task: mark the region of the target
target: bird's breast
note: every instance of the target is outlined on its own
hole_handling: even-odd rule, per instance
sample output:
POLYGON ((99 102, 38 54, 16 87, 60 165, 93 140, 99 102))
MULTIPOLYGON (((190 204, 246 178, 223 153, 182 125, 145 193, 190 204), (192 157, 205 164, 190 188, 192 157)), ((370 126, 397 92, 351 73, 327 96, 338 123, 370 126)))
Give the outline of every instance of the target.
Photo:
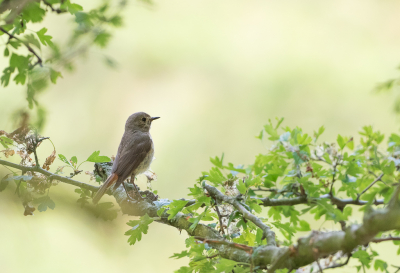
POLYGON ((152 143, 150 151, 148 152, 146 156, 143 160, 135 170, 135 174, 137 175, 143 173, 148 170, 154 157, 154 147, 153 143, 152 143))

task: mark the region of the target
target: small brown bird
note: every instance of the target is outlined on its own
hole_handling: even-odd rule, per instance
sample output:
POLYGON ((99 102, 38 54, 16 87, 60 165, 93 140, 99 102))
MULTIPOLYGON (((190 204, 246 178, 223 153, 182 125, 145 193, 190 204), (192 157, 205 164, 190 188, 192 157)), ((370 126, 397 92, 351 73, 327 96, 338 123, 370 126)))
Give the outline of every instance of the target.
POLYGON ((93 203, 97 204, 106 191, 110 187, 115 183, 114 190, 122 183, 126 191, 125 185, 123 183, 130 175, 131 179, 131 183, 134 183, 135 176, 144 172, 149 168, 153 159, 154 151, 153 141, 149 132, 152 121, 160 117, 153 117, 143 112, 138 112, 131 115, 127 120, 125 126, 125 131, 121 140, 111 173, 112 173, 97 192, 93 199, 93 203))

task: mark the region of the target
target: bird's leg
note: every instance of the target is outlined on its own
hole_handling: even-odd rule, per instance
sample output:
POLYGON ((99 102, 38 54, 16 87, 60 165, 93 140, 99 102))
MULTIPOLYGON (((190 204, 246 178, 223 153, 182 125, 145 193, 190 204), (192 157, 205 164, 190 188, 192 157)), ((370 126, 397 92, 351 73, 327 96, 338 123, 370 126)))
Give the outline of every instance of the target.
POLYGON ((134 201, 135 201, 129 194, 128 189, 126 187, 125 182, 122 182, 122 184, 125 190, 127 196, 129 200, 134 201))
POLYGON ((136 192, 140 199, 143 200, 143 199, 138 189, 138 188, 134 182, 135 178, 135 174, 132 174, 131 176, 131 180, 130 180, 133 185, 136 192))

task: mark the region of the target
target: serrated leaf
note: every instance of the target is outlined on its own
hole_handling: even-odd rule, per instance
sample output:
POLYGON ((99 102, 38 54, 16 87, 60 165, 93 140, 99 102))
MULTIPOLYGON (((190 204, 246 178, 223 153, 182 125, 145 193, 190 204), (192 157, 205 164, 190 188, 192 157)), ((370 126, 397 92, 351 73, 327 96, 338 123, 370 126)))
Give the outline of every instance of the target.
POLYGON ((71 166, 72 168, 73 166, 69 160, 63 155, 62 154, 58 154, 59 159, 63 162, 71 166))
POLYGON ((99 163, 105 162, 109 162, 112 160, 109 157, 105 156, 100 156, 100 151, 96 151, 94 152, 90 155, 86 161, 90 162, 99 163))
POLYGON ((265 131, 271 136, 267 139, 273 140, 272 141, 280 139, 279 138, 279 136, 276 129, 270 124, 268 124, 264 126, 265 131))
POLYGON ((142 234, 147 234, 148 230, 148 226, 153 222, 153 219, 146 214, 139 219, 141 220, 132 220, 127 223, 128 225, 132 227, 131 229, 126 232, 125 231, 125 235, 129 236, 128 241, 129 245, 133 245, 137 242, 135 241, 140 241, 142 237, 142 234))
POLYGON ((224 154, 222 154, 221 159, 217 156, 214 158, 210 158, 210 162, 216 166, 217 167, 222 169, 223 167, 223 162, 224 154))
POLYGON ((94 43, 101 47, 102 48, 106 47, 111 38, 111 34, 106 32, 101 32, 103 33, 99 33, 94 40, 94 43))
POLYGON ((247 190, 246 184, 239 180, 238 184, 236 186, 237 190, 238 189, 241 194, 245 195, 247 190))
POLYGON ((35 38, 35 36, 31 33, 32 34, 28 34, 24 36, 25 40, 30 44, 34 45, 35 46, 39 49, 41 48, 39 41, 35 38))
POLYGON ((51 42, 52 36, 44 34, 47 32, 47 28, 45 28, 45 27, 40 30, 36 32, 39 39, 43 45, 53 45, 52 40, 51 42))
POLYGON ((300 226, 296 229, 299 231, 309 231, 311 230, 310 226, 308 222, 303 220, 300 220, 299 222, 300 226))
POLYGON ((1 83, 4 87, 8 86, 10 79, 11 74, 15 71, 15 67, 8 67, 3 70, 3 74, 1 78, 1 83))
POLYGON ((339 144, 340 149, 343 149, 345 147, 346 143, 344 138, 340 135, 338 135, 337 140, 338 146, 339 144))
POLYGON ((83 10, 83 7, 77 4, 73 3, 67 3, 67 7, 69 12, 72 14, 74 14, 78 12, 83 10))
POLYGON ((7 147, 8 149, 10 144, 11 146, 14 142, 14 141, 5 136, 0 136, 0 143, 3 147, 7 149, 7 147))
POLYGON ((59 72, 51 68, 50 71, 50 78, 52 83, 55 84, 56 84, 58 78, 61 77, 62 79, 62 75, 61 72, 59 72))
POLYGON ((45 196, 38 198, 34 200, 34 203, 39 204, 38 209, 41 212, 43 212, 47 210, 47 208, 49 208, 53 210, 55 208, 55 204, 53 200, 48 196, 45 196))
POLYGON ((168 220, 170 220, 176 216, 186 205, 189 202, 185 200, 175 200, 169 204, 168 207, 170 208, 167 212, 168 215, 169 213, 168 220))

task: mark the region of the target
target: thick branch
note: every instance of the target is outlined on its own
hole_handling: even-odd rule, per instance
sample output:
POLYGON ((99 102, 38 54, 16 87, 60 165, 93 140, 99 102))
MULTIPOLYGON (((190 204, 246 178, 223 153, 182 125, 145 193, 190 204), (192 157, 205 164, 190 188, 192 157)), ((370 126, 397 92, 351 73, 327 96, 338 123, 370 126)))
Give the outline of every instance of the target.
MULTIPOLYGON (((147 214, 151 217, 158 217, 160 222, 188 232, 189 235, 204 239, 210 246, 218 250, 221 257, 239 262, 247 263, 264 268, 268 265, 273 269, 283 268, 294 269, 310 264, 319 258, 323 258, 340 251, 350 254, 358 245, 364 245, 370 242, 379 242, 398 239, 397 237, 379 238, 375 237, 378 233, 393 230, 400 229, 400 207, 398 197, 400 193, 400 185, 396 190, 388 206, 382 209, 370 210, 364 215, 363 223, 359 225, 351 225, 343 231, 321 232, 312 232, 309 236, 299 239, 297 244, 290 247, 279 247, 275 245, 274 232, 258 218, 246 210, 237 199, 226 196, 214 187, 204 184, 204 188, 214 197, 221 202, 229 203, 242 213, 243 217, 253 222, 266 233, 268 244, 257 247, 252 247, 225 241, 218 231, 203 224, 198 224, 194 229, 190 229, 192 223, 188 221, 189 216, 179 212, 173 219, 169 220, 166 211, 159 217, 156 212, 163 206, 169 204, 171 200, 163 199, 152 202, 145 200, 133 202, 128 199, 122 185, 112 193, 124 213, 137 216, 147 214), (314 254, 318 252, 318 257, 314 254)), ((57 175, 43 169, 38 166, 32 167, 23 166, 6 161, 0 159, 0 165, 16 168, 24 172, 28 171, 41 173, 49 178, 80 187, 95 191, 98 187, 90 185, 68 178, 57 175)), ((332 202, 347 204, 359 204, 359 200, 348 201, 330 197, 329 194, 322 198, 331 198, 332 202)))

